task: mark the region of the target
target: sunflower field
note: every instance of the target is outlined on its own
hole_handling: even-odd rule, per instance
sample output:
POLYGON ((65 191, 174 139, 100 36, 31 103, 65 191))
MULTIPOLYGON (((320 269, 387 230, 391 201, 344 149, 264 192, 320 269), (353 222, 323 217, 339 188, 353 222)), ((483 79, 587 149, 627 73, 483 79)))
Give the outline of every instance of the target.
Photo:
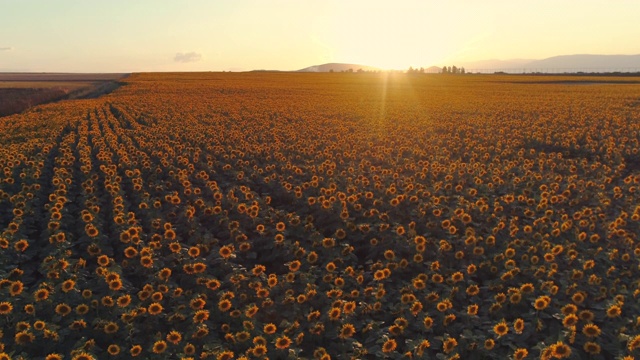
POLYGON ((608 78, 477 75, 459 76, 392 74, 306 73, 133 73, 117 91, 99 98, 52 103, 0 119, 0 359, 295 359, 640 359, 640 83, 618 83, 608 78))

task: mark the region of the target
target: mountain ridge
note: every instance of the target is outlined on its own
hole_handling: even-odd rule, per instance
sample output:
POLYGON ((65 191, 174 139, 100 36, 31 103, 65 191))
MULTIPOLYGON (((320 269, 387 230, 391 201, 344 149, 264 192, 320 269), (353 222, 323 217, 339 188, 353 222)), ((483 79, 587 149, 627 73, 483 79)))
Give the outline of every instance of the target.
MULTIPOLYGON (((542 59, 508 59, 504 60, 494 59, 460 62, 454 62, 445 65, 463 67, 469 72, 492 72, 496 71, 517 72, 613 72, 617 71, 626 72, 640 72, 640 54, 622 55, 578 54, 554 56, 542 59)), ((382 69, 367 65, 343 63, 327 63, 311 66, 295 71, 300 72, 333 72, 351 71, 355 72, 359 70, 366 71, 384 71, 382 69)), ((442 69, 442 66, 434 65, 430 66, 424 66, 425 72, 431 73, 438 72, 437 69, 442 69)))
POLYGON ((319 65, 314 65, 295 71, 300 72, 330 72, 332 71, 337 72, 350 71, 357 72, 358 70, 367 71, 381 71, 382 69, 371 66, 363 65, 359 64, 341 63, 326 63, 319 65))
POLYGON ((632 55, 611 55, 589 54, 574 54, 570 55, 560 55, 537 60, 531 59, 487 60, 472 62, 462 62, 460 66, 464 66, 467 70, 472 71, 492 70, 534 72, 538 71, 545 72, 602 72, 625 71, 640 71, 640 54, 632 55))

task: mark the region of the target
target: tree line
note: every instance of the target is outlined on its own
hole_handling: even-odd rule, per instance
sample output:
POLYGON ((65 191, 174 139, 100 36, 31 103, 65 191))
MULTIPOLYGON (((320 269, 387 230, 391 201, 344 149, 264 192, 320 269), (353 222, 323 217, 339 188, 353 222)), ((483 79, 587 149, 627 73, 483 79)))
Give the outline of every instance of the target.
MULTIPOLYGON (((462 67, 458 67, 454 65, 455 66, 443 66, 443 67, 440 71, 440 73, 445 74, 466 74, 466 70, 462 67)), ((417 68, 410 67, 407 71, 408 74, 421 74, 426 72, 424 68, 423 67, 417 68)))

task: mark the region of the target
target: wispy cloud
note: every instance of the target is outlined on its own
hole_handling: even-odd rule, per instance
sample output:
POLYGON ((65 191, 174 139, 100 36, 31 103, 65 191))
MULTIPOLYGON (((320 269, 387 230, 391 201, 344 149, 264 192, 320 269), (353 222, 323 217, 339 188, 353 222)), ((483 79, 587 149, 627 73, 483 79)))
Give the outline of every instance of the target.
POLYGON ((12 51, 13 49, 13 47, 0 47, 0 51, 12 51))
POLYGON ((177 53, 174 58, 174 61, 183 63, 194 62, 200 61, 202 58, 202 54, 201 54, 194 52, 189 52, 187 53, 177 53))

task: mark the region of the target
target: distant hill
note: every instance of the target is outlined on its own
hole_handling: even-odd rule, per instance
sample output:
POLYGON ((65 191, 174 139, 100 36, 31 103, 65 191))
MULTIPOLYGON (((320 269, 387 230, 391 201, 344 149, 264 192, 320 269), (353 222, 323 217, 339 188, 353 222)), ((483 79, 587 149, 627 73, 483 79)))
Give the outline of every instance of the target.
MULTIPOLYGON (((517 59, 501 60, 495 59, 467 62, 453 62, 444 65, 451 66, 464 67, 467 72, 495 72, 500 71, 516 73, 531 72, 557 73, 572 72, 640 72, 640 55, 603 55, 577 54, 557 56, 539 60, 531 59, 517 59)), ((382 69, 366 65, 343 63, 327 63, 320 65, 315 65, 296 71, 301 72, 339 72, 351 70, 355 73, 359 70, 368 71, 382 71, 382 69)), ((432 66, 423 68, 425 73, 440 73, 443 66, 432 66)))
POLYGON ((512 69, 521 68, 525 65, 536 60, 528 59, 515 59, 505 60, 491 59, 489 60, 484 60, 469 62, 459 63, 461 64, 457 66, 465 67, 465 69, 512 69))
POLYGON ((516 59, 508 60, 487 60, 461 63, 457 66, 463 66, 469 71, 489 71, 493 70, 497 71, 538 72, 579 72, 577 71, 589 72, 640 71, 640 55, 603 55, 577 54, 575 55, 568 55, 556 56, 539 60, 516 59))
POLYGON ((301 72, 339 72, 353 70, 351 71, 357 72, 358 70, 367 71, 380 71, 381 69, 374 67, 364 65, 343 63, 325 63, 327 64, 316 65, 301 69, 296 71, 301 72))
POLYGON ((526 68, 540 68, 547 69, 551 68, 564 69, 583 69, 587 71, 592 68, 597 71, 601 69, 605 70, 609 69, 614 71, 618 69, 635 68, 640 70, 640 55, 591 55, 584 54, 580 55, 571 55, 557 56, 541 60, 533 61, 526 64, 526 68))

